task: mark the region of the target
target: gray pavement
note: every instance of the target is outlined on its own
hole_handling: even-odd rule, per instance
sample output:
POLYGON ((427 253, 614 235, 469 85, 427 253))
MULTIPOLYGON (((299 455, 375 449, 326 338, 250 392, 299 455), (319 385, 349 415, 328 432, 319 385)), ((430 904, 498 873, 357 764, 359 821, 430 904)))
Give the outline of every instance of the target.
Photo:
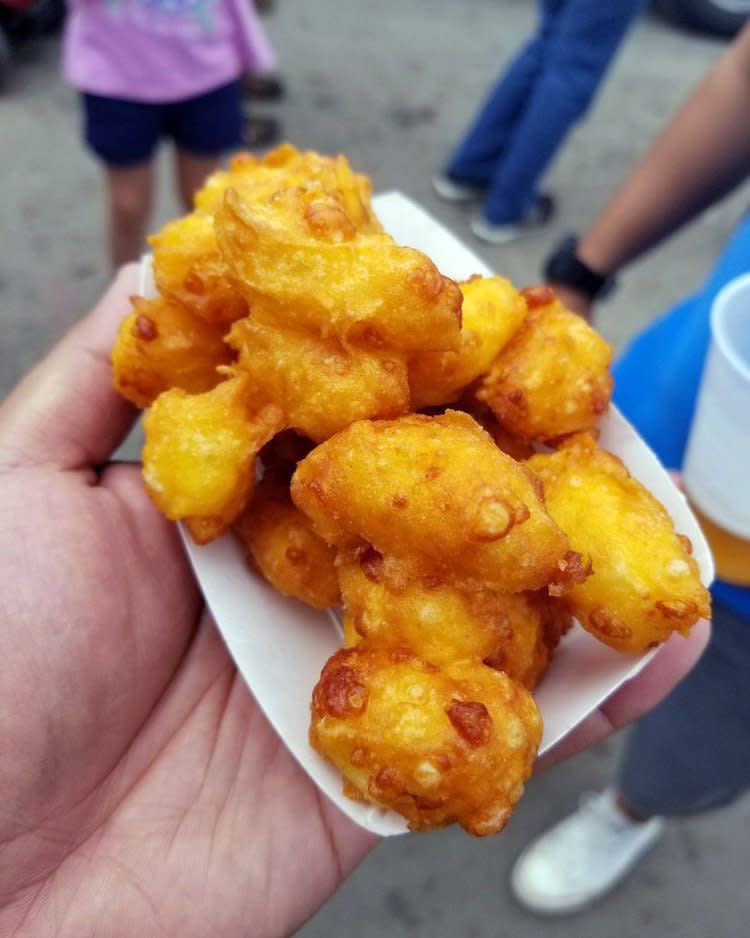
MULTIPOLYGON (((454 830, 382 842, 335 898, 299 933, 306 938, 339 935, 446 938, 492 936, 576 938, 681 937, 739 938, 747 934, 750 900, 746 880, 749 799, 724 812, 675 824, 620 891, 579 917, 541 921, 516 907, 505 882, 514 857, 532 835, 575 805, 581 790, 606 784, 615 766, 620 740, 613 740, 535 779, 507 831, 499 837, 478 842, 454 830)), ((377 189, 403 189, 470 243, 465 210, 440 204, 431 193, 429 179, 466 123, 481 94, 533 22, 532 0, 380 0, 376 3, 286 0, 268 25, 280 52, 290 91, 286 102, 272 109, 283 116, 288 136, 302 146, 347 153, 354 164, 371 174, 377 189)), ((5 393, 25 369, 91 304, 107 279, 98 170, 80 146, 76 99, 57 79, 58 43, 49 41, 24 50, 12 88, 0 101, 0 393, 5 393)), ((594 214, 660 125, 723 47, 715 41, 683 34, 646 16, 636 27, 587 121, 576 130, 546 179, 559 198, 560 216, 550 230, 505 248, 475 248, 499 271, 521 285, 539 279, 539 261, 562 231, 580 229, 594 214)), ((747 191, 736 194, 628 271, 617 294, 602 307, 598 327, 618 346, 660 310, 698 285, 749 199, 747 191)), ((155 224, 175 212, 165 154, 155 224)))

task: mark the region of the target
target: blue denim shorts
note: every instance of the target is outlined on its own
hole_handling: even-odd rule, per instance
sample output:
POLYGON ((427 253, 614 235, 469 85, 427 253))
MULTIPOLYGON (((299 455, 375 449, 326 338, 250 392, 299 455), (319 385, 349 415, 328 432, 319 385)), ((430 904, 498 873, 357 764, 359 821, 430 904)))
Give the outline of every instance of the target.
POLYGON ((162 138, 170 138, 180 150, 202 156, 217 156, 242 144, 243 117, 242 113, 240 82, 236 80, 203 94, 187 99, 163 104, 145 103, 83 93, 83 102, 86 142, 96 155, 106 163, 117 166, 135 165, 150 160, 162 138))

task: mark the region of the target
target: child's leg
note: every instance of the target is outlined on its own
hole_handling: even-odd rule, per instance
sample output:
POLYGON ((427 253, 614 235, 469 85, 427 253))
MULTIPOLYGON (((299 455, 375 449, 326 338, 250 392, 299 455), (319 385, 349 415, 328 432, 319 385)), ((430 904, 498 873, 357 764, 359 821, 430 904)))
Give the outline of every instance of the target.
POLYGON ((179 194, 186 209, 191 210, 193 194, 203 183, 206 177, 217 168, 221 155, 242 145, 242 116, 240 82, 236 80, 205 93, 183 101, 173 103, 165 107, 166 132, 174 141, 177 151, 177 175, 179 194))
POLYGON ((109 232, 110 255, 114 269, 125 263, 138 258, 144 248, 146 231, 152 204, 154 176, 154 167, 153 160, 133 166, 121 167, 110 165, 106 167, 108 190, 109 232))
POLYGON ((162 131, 162 118, 160 105, 85 94, 82 97, 84 109, 86 143, 102 163, 105 171, 110 254, 112 263, 115 268, 138 257, 144 247, 144 238, 151 208, 154 177, 153 159, 162 131))
POLYGON ((176 153, 176 170, 178 194, 186 211, 192 211, 194 194, 203 184, 207 176, 218 168, 219 160, 217 156, 203 156, 177 148, 176 153))

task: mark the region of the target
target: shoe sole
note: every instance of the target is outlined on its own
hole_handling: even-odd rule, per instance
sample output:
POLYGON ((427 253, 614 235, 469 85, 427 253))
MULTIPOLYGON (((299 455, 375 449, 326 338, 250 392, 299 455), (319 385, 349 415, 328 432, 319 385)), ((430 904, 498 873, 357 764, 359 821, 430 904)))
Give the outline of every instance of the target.
POLYGON ((463 189, 458 185, 445 180, 439 177, 433 177, 432 182, 433 189, 437 195, 445 201, 453 203, 462 203, 475 201, 482 198, 483 192, 480 188, 474 189, 469 188, 463 189))

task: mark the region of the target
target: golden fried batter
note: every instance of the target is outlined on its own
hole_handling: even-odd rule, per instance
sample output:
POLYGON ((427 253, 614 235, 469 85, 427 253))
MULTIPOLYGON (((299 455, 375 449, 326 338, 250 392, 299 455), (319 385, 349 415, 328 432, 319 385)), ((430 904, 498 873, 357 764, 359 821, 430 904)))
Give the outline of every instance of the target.
POLYGON ((231 352, 223 342, 221 330, 197 317, 181 304, 160 297, 149 300, 133 297, 133 312, 122 321, 112 354, 115 387, 125 397, 141 408, 150 405, 162 391, 172 387, 180 388, 192 394, 207 391, 222 379, 217 366, 228 364, 231 359, 231 352))
POLYGON ((503 597, 503 610, 505 617, 505 627, 496 648, 484 659, 485 664, 504 672, 531 690, 537 686, 546 671, 554 652, 562 637, 572 626, 571 614, 564 603, 548 594, 546 590, 507 595, 503 597))
POLYGON ((244 197, 256 202, 267 201, 282 189, 304 186, 316 180, 337 201, 356 228, 365 233, 374 233, 382 230, 371 206, 371 181, 365 176, 354 172, 345 155, 325 156, 312 151, 301 152, 287 142, 260 157, 246 152, 233 156, 228 171, 219 171, 211 175, 194 199, 198 212, 214 215, 229 188, 241 189, 244 197))
POLYGON ((566 310, 548 288, 533 288, 523 292, 530 309, 519 330, 498 356, 479 388, 477 396, 488 404, 504 427, 515 435, 527 440, 548 441, 591 427, 608 408, 612 389, 612 378, 609 371, 611 352, 609 345, 579 316, 566 310))
POLYGON ((258 294, 268 298, 276 304, 272 312, 274 325, 313 331, 324 338, 335 337, 344 342, 376 349, 390 348, 405 351, 420 349, 444 350, 459 347, 461 292, 453 281, 441 275, 430 259, 417 250, 399 246, 385 233, 366 234, 358 230, 337 199, 317 183, 303 188, 282 190, 268 203, 255 203, 243 198, 242 190, 230 189, 216 215, 216 233, 221 251, 253 307, 258 294))
POLYGON ((257 400, 273 401, 283 410, 286 425, 315 441, 322 441, 346 427, 354 421, 369 417, 394 417, 406 412, 408 405, 408 385, 405 365, 402 359, 363 350, 348 350, 335 338, 324 340, 306 331, 270 326, 252 316, 234 323, 227 341, 239 354, 239 367, 247 377, 250 394, 257 400))
POLYGON ((335 553, 313 530, 310 520, 292 503, 288 487, 281 484, 273 477, 267 474, 256 488, 246 509, 235 523, 234 529, 245 547, 251 564, 283 595, 291 596, 317 608, 328 608, 341 602, 336 569, 334 565, 335 553))
POLYGON ((501 452, 479 425, 466 414, 450 411, 440 416, 411 415, 394 421, 359 421, 316 448, 298 467, 292 481, 292 496, 296 504, 311 517, 319 534, 329 543, 347 549, 371 545, 377 552, 410 564, 410 577, 430 576, 457 586, 512 592, 540 588, 551 581, 568 551, 567 538, 545 511, 538 482, 526 468, 501 452))
POLYGON ((459 284, 463 296, 460 346, 456 351, 438 352, 416 352, 409 361, 409 380, 413 409, 454 402, 468 385, 487 372, 495 358, 517 330, 526 314, 526 304, 521 296, 506 279, 499 277, 483 278, 478 276, 459 284))
POLYGON ((504 594, 489 590, 463 592, 448 584, 436 584, 429 579, 398 581, 376 557, 365 556, 340 563, 338 572, 344 610, 345 647, 403 647, 441 667, 463 659, 482 660, 532 689, 542 675, 561 636, 570 623, 570 615, 560 603, 549 598, 545 592, 504 594))
POLYGON ((215 236, 213 218, 207 215, 194 213, 168 223, 156 234, 148 238, 154 250, 152 260, 156 286, 162 295, 181 303, 196 315, 212 323, 230 323, 248 314, 247 301, 229 275, 228 268, 219 251, 215 236))
POLYGON ((150 497, 161 511, 172 520, 185 520, 192 536, 197 543, 206 543, 224 532, 244 508, 255 482, 255 458, 262 445, 282 428, 279 409, 272 405, 256 411, 250 409, 245 376, 239 375, 222 382, 208 392, 191 396, 177 387, 161 394, 144 418, 146 441, 143 452, 143 474, 150 497))
POLYGON ((659 501, 631 476, 621 460, 600 448, 589 434, 579 434, 568 441, 555 453, 535 455, 528 464, 542 480, 549 512, 568 535, 574 549, 590 560, 594 572, 585 582, 572 586, 565 596, 566 603, 585 628, 606 643, 622 651, 639 652, 666 640, 675 630, 685 635, 697 619, 710 615, 710 601, 686 538, 676 533, 671 519, 659 501))
POLYGON ((528 691, 505 675, 478 663, 462 662, 440 669, 403 649, 350 650, 340 651, 327 662, 313 694, 310 740, 313 747, 336 765, 345 777, 345 794, 401 812, 413 830, 429 830, 456 822, 476 836, 498 833, 507 822, 531 772, 541 735, 542 719, 528 691))

